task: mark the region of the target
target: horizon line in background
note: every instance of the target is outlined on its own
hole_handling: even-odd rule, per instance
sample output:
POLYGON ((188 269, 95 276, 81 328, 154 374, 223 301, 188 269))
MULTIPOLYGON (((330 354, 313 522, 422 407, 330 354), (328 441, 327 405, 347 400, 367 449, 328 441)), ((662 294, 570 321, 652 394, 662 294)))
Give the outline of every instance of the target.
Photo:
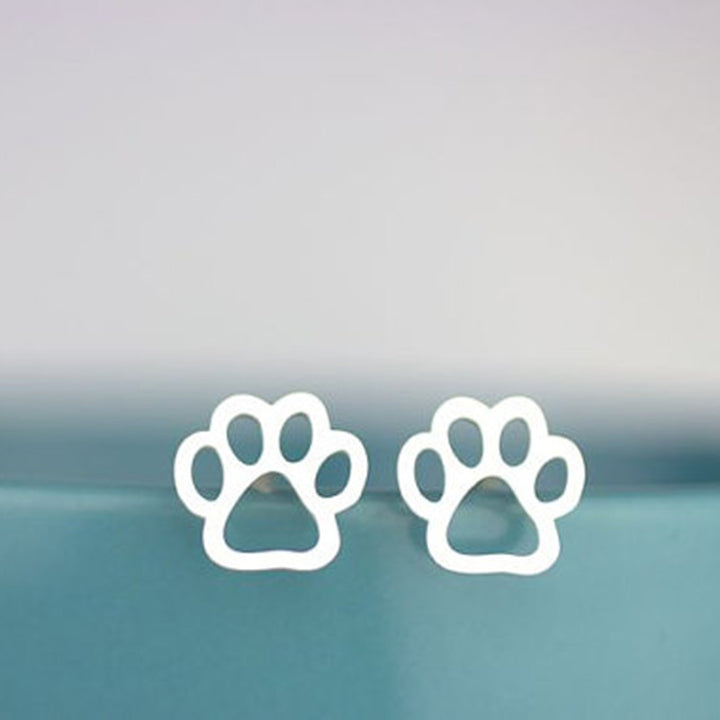
POLYGON ((608 434, 630 433, 641 438, 659 432, 663 437, 679 429, 698 434, 698 440, 720 439, 720 388, 706 387, 690 378, 683 384, 640 378, 610 381, 569 373, 552 375, 535 372, 434 368, 388 364, 343 370, 318 367, 308 363, 295 365, 247 364, 241 367, 125 367, 114 371, 107 368, 50 371, 46 368, 0 369, 0 417, 5 425, 13 417, 40 420, 43 410, 52 418, 69 417, 117 420, 139 412, 146 417, 162 418, 175 413, 200 412, 199 420, 208 416, 215 404, 229 395, 246 392, 272 401, 292 391, 305 390, 326 398, 331 415, 347 414, 371 417, 377 412, 389 421, 401 421, 410 414, 430 417, 436 403, 455 395, 471 395, 490 405, 510 395, 526 395, 537 400, 545 408, 551 427, 566 420, 608 434), (110 406, 113 412, 100 411, 110 406))

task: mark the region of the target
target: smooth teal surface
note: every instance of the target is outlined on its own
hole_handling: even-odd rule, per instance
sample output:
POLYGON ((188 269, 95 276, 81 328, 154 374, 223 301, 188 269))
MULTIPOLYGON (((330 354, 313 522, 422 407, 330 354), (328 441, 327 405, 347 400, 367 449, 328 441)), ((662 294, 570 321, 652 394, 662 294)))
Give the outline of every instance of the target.
MULTIPOLYGON (((170 490, 0 486, 0 622, 0 718, 246 717, 251 718, 717 718, 720 712, 720 556, 720 490, 586 496, 576 512, 560 521, 564 553, 548 573, 534 578, 453 575, 435 566, 423 548, 423 526, 406 512, 395 495, 368 495, 340 518, 344 546, 336 562, 318 573, 230 573, 209 563, 200 546, 200 520, 187 514, 170 490)), ((277 512, 277 499, 273 510, 256 503, 255 513, 277 512)))

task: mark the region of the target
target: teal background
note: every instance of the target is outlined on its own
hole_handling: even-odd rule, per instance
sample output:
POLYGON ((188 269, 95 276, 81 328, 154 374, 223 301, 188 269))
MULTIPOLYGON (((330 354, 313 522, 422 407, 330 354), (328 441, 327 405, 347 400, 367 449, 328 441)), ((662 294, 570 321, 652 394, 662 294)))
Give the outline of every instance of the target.
MULTIPOLYGON (((454 575, 434 565, 423 547, 423 529, 393 493, 370 493, 340 518, 344 546, 335 562, 319 572, 232 573, 216 567, 204 556, 200 541, 201 522, 184 511, 170 488, 122 488, 4 483, 0 488, 0 619, 0 716, 11 718, 244 717, 253 718, 484 717, 507 718, 717 718, 720 706, 720 629, 716 618, 720 600, 720 490, 711 486, 636 492, 589 492, 575 513, 559 521, 564 551, 553 569, 535 578, 454 575)), ((261 523, 291 507, 270 496, 256 500, 250 509, 261 523)))

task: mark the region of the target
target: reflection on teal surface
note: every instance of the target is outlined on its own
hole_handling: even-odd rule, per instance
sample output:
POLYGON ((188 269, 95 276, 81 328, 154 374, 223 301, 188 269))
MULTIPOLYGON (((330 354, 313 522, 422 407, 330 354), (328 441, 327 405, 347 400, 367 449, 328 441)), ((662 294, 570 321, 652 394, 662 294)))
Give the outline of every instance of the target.
MULTIPOLYGON (((720 490, 587 496, 574 514, 559 521, 564 552, 550 572, 534 578, 453 575, 435 566, 423 548, 422 527, 392 494, 370 494, 340 517, 344 548, 334 563, 318 573, 230 573, 211 564, 200 549, 200 520, 187 514, 169 489, 0 487, 0 615, 4 627, 0 647, 0 718, 232 717, 267 718, 433 718, 456 717, 525 718, 716 718, 720 700, 716 674, 720 663, 720 561, 720 490)), ((252 507, 260 516, 269 510, 260 502, 252 507)))
MULTIPOLYGON (((0 481, 20 480, 59 485, 85 483, 90 485, 170 487, 172 482, 172 460, 180 441, 190 433, 206 425, 209 409, 204 406, 195 416, 190 412, 151 422, 139 413, 123 420, 94 416, 62 421, 51 417, 21 420, 6 413, 0 415, 0 481)), ((671 423, 672 431, 658 436, 641 434, 634 424, 618 427, 613 435, 596 428, 583 429, 570 422, 553 422, 554 416, 548 411, 552 431, 573 439, 582 449, 588 469, 588 486, 615 487, 662 485, 709 485, 720 483, 720 448, 717 439, 720 428, 711 432, 698 422, 671 423)), ((426 413, 392 421, 358 413, 338 421, 337 425, 358 435, 366 446, 370 462, 367 490, 396 491, 395 466, 399 449, 410 435, 426 426, 433 408, 430 404, 426 413)), ((218 488, 217 475, 210 472, 204 485, 218 488)))

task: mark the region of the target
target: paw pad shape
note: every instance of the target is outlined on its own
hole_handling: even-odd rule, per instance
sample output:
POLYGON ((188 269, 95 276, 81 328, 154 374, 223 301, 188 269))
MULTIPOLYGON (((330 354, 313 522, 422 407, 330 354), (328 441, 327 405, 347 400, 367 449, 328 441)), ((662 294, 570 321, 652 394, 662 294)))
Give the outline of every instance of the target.
POLYGON ((406 503, 415 514, 427 520, 427 548, 436 563, 449 570, 461 573, 494 573, 501 572, 525 575, 541 573, 553 565, 561 551, 555 520, 573 510, 579 502, 585 482, 585 465, 578 447, 569 439, 549 434, 546 421, 541 409, 534 401, 524 397, 510 397, 490 408, 474 398, 456 397, 444 402, 434 414, 430 431, 416 434, 405 443, 398 458, 398 480, 400 491, 406 503), (514 493, 518 501, 537 528, 538 546, 532 554, 522 556, 509 553, 500 553, 471 555, 459 552, 452 548, 448 539, 448 530, 453 516, 466 494, 479 482, 492 477, 503 479, 514 493), (452 423, 462 419, 472 421, 481 432, 483 452, 478 464, 469 466, 457 457, 450 444, 449 433, 452 423), (431 500, 420 491, 415 472, 417 457, 426 450, 437 452, 445 474, 445 483, 442 495, 438 500, 431 500), (500 441, 503 429, 510 422, 518 419, 525 422, 529 432, 529 446, 526 458, 518 465, 510 465, 502 457, 500 441), (552 500, 544 501, 537 497, 536 482, 542 468, 551 461, 557 459, 564 461, 567 471, 566 483, 562 495, 552 500))
POLYGON ((367 454, 359 439, 347 432, 332 429, 323 403, 310 393, 292 393, 271 404, 251 395, 234 395, 221 402, 212 415, 209 429, 192 434, 181 443, 175 456, 174 471, 175 484, 179 497, 189 511, 205 519, 202 537, 206 553, 217 565, 233 570, 269 570, 273 569, 314 570, 324 566, 333 560, 340 548, 340 536, 336 515, 356 503, 364 489, 368 468, 367 454), (280 473, 286 477, 302 502, 315 519, 318 530, 317 543, 311 549, 300 551, 276 549, 246 552, 234 549, 227 544, 224 533, 229 516, 250 486, 259 478, 269 473, 280 473), (258 421, 263 437, 263 451, 255 463, 247 463, 239 459, 233 451, 228 440, 228 429, 231 422, 237 417, 249 417, 258 421), (207 499, 198 492, 192 476, 194 458, 206 447, 217 452, 222 470, 222 487, 216 499, 207 499), (287 460, 281 451, 280 435, 285 422, 295 415, 304 415, 310 423, 312 439, 308 452, 298 461, 287 460), (321 466, 328 457, 339 452, 346 453, 350 462, 350 473, 345 487, 332 497, 321 496, 316 490, 316 477, 321 466))

